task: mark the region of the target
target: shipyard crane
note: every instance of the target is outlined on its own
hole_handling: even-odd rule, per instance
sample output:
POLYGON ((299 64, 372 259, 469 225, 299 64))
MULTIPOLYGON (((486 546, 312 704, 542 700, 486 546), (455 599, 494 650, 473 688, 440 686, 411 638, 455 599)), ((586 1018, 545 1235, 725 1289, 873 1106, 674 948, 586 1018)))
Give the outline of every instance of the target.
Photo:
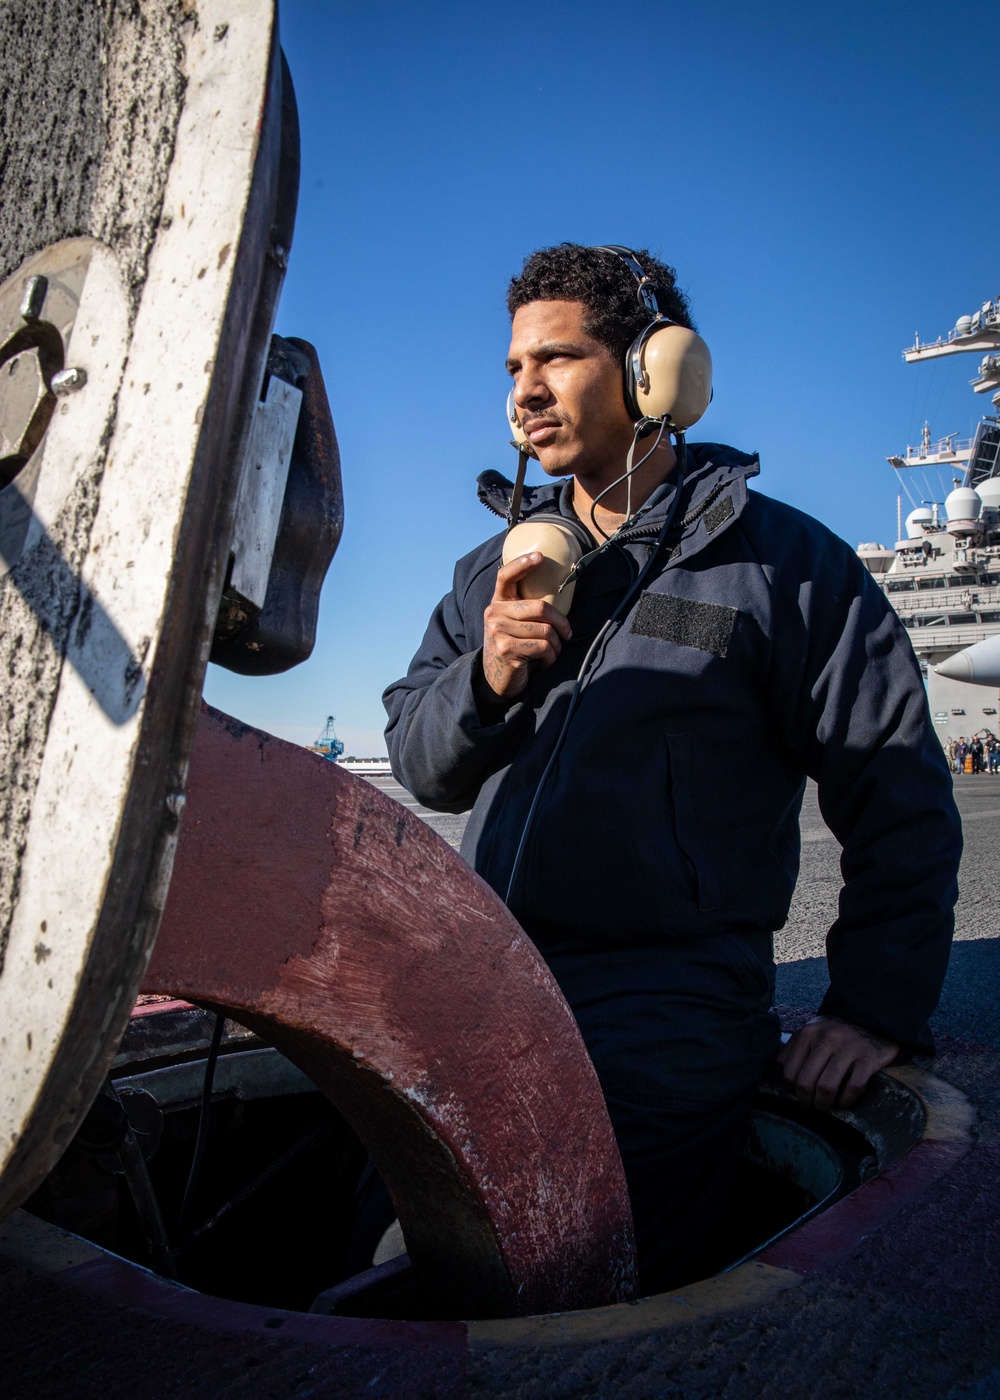
POLYGON ((344 743, 336 736, 335 727, 335 717, 331 715, 327 719, 323 729, 312 746, 312 749, 335 763, 344 753, 344 743))

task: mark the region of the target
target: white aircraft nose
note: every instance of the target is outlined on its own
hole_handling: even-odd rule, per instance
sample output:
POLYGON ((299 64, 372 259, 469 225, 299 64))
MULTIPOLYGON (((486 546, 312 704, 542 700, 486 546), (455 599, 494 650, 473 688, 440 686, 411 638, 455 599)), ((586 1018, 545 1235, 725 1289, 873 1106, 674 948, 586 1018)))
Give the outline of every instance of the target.
POLYGON ((1000 686, 1000 633, 953 655, 934 667, 935 672, 942 677, 981 685, 1000 686))
POLYGON ((974 677, 974 669, 972 661, 965 651, 956 653, 934 667, 935 673, 941 677, 960 681, 971 682, 974 677))

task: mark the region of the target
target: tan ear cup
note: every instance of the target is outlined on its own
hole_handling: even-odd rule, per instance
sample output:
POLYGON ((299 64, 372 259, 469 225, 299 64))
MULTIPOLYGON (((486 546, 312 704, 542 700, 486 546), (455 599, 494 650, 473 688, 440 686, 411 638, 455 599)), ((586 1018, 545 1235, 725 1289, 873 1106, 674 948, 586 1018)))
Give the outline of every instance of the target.
POLYGON ((538 457, 523 430, 519 421, 513 397, 512 389, 507 396, 506 413, 509 427, 515 443, 520 450, 530 457, 538 457))
POLYGON ((692 330, 670 323, 657 328, 654 321, 629 350, 630 375, 636 406, 644 416, 654 419, 668 418, 671 425, 683 431, 699 420, 707 409, 712 397, 712 360, 707 344, 692 330))
POLYGON ((507 534, 503 549, 502 562, 506 564, 530 552, 539 551, 543 556, 542 562, 519 582, 519 593, 522 598, 543 598, 565 615, 569 612, 575 589, 575 581, 560 591, 561 585, 582 556, 582 545, 570 527, 565 527, 552 520, 533 521, 529 519, 513 527, 507 534))

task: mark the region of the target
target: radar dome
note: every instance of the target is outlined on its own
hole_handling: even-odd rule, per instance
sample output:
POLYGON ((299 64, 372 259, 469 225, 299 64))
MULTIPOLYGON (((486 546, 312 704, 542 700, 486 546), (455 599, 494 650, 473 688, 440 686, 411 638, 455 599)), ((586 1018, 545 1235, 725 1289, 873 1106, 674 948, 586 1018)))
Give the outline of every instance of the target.
POLYGON ((977 490, 966 487, 958 487, 947 496, 945 506, 948 528, 951 532, 972 533, 980 514, 982 502, 977 490))
POLYGON ((969 315, 963 315, 958 320, 955 327, 955 333, 961 336, 970 334, 972 329, 972 317, 969 315))
POLYGON ((994 476, 981 481, 976 489, 984 508, 994 510, 1000 510, 1000 477, 994 476))
POLYGON ((904 529, 906 539, 912 539, 918 537, 926 528, 931 526, 933 522, 933 510, 927 506, 920 506, 911 511, 905 519, 904 529))

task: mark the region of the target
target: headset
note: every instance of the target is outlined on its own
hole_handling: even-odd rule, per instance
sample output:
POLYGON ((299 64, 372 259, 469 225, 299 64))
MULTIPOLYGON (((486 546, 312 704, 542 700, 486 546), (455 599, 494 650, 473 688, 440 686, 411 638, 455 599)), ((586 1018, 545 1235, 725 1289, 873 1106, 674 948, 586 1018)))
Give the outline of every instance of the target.
MULTIPOLYGON (((623 388, 626 407, 634 422, 662 425, 669 431, 684 432, 702 417, 712 399, 712 360, 708 346, 697 333, 671 320, 660 310, 652 281, 631 249, 620 245, 594 245, 592 250, 609 253, 622 261, 636 280, 638 301, 651 317, 627 351, 623 362, 623 388)), ((520 424, 512 389, 507 397, 507 417, 516 447, 523 456, 537 456, 520 424)), ((517 513, 512 511, 512 521, 516 521, 517 513)))
MULTIPOLYGON (((697 333, 671 320, 660 309, 651 279, 632 250, 622 245, 594 245, 591 250, 606 253, 622 261, 636 281, 638 301, 651 318, 626 351, 623 363, 623 390, 626 407, 636 426, 624 473, 601 493, 605 496, 623 481, 628 481, 627 525, 631 517, 631 487, 633 475, 659 445, 665 432, 675 433, 683 473, 684 431, 701 418, 712 399, 712 359, 707 345, 697 333), (636 464, 633 459, 641 435, 654 427, 659 430, 651 448, 636 464)), ((522 596, 544 596, 563 611, 569 610, 576 566, 587 551, 587 542, 577 530, 566 551, 566 520, 556 515, 535 516, 531 540, 522 539, 526 525, 518 524, 528 457, 538 457, 520 424, 512 388, 507 399, 507 418, 520 459, 510 504, 508 544, 504 548, 504 562, 540 546, 545 560, 539 568, 547 577, 543 580, 522 580, 522 596), (565 561, 560 590, 556 573, 548 565, 553 561, 543 538, 534 538, 543 523, 554 527, 549 531, 555 557, 565 561)), ((590 510, 594 534, 609 538, 596 521, 597 497, 590 510)))

